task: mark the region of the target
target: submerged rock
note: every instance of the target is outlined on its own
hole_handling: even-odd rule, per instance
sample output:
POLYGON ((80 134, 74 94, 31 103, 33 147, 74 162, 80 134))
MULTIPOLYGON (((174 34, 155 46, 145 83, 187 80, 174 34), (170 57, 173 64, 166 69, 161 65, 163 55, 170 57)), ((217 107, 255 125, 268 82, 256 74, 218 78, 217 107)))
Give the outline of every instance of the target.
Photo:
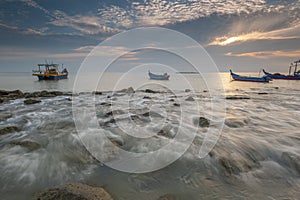
POLYGON ((113 199, 109 193, 104 189, 100 187, 94 187, 87 185, 79 183, 75 183, 77 184, 69 184, 56 187, 49 189, 46 191, 40 193, 33 199, 38 200, 113 200, 113 199))
POLYGON ((191 96, 190 96, 185 100, 188 101, 195 101, 195 99, 191 96))
POLYGON ((26 104, 26 105, 40 103, 41 101, 42 100, 30 99, 26 99, 25 101, 24 99, 24 104, 26 104))
POLYGON ((194 125, 198 126, 203 128, 211 126, 210 125, 210 120, 205 118, 206 117, 200 117, 198 118, 194 118, 193 121, 194 125))
POLYGON ((18 145, 22 147, 26 148, 30 151, 33 151, 38 149, 42 146, 40 144, 34 141, 29 140, 26 140, 22 141, 13 141, 8 144, 14 145, 18 145))
POLYGON ((15 132, 19 131, 19 128, 15 126, 6 126, 8 127, 0 128, 0 135, 2 135, 15 132))

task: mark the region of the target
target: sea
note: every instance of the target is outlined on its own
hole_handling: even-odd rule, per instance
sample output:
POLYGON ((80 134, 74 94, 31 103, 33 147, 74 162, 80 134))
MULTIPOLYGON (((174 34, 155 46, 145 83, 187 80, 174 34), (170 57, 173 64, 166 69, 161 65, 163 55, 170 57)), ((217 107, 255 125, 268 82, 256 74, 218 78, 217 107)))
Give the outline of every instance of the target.
MULTIPOLYGON (((0 199, 10 200, 17 199, 30 199, 42 190, 67 183, 81 182, 89 185, 104 187, 116 200, 140 199, 151 200, 164 199, 187 199, 191 200, 214 199, 300 199, 300 81, 274 80, 269 83, 239 82, 231 81, 229 73, 207 74, 171 73, 169 81, 157 81, 149 80, 146 73, 127 74, 116 72, 108 72, 101 75, 93 73, 79 75, 71 74, 68 79, 56 81, 39 81, 29 73, 0 73, 0 90, 20 90, 24 92, 46 91, 64 91, 66 95, 51 97, 40 97, 41 103, 24 105, 24 99, 11 100, 0 104, 0 115, 10 116, 1 118, 0 127, 15 126, 19 129, 12 133, 0 135, 0 199), (37 148, 19 145, 19 141, 30 141, 37 144, 37 148)), ((243 75, 257 76, 257 73, 243 73, 243 75)))

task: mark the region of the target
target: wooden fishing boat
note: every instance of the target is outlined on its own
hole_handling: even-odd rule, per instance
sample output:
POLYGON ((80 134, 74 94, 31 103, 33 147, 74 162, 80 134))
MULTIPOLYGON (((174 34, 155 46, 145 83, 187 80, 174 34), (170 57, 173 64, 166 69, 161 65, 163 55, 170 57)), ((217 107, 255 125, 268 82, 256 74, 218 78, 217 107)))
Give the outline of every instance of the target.
POLYGON ((151 73, 152 72, 148 71, 148 76, 149 74, 150 79, 157 80, 169 80, 170 75, 169 75, 166 73, 160 75, 151 73))
POLYGON ((230 73, 233 80, 238 81, 256 82, 265 82, 265 83, 270 81, 271 79, 271 78, 267 76, 259 77, 243 76, 233 73, 231 69, 230 72, 230 73))
POLYGON ((268 72, 263 69, 264 74, 269 77, 273 79, 291 80, 300 80, 300 70, 296 69, 298 68, 298 63, 300 63, 300 60, 294 62, 295 64, 292 63, 289 69, 289 74, 287 75, 282 74, 278 73, 273 73, 273 74, 268 72), (294 71, 292 75, 291 71, 292 73, 292 68, 294 68, 294 71))
POLYGON ((52 80, 67 79, 68 77, 68 72, 66 68, 65 68, 61 71, 59 71, 59 64, 38 64, 38 70, 33 70, 33 76, 37 76, 39 80, 52 80), (41 69, 41 67, 44 67, 44 69, 41 69))

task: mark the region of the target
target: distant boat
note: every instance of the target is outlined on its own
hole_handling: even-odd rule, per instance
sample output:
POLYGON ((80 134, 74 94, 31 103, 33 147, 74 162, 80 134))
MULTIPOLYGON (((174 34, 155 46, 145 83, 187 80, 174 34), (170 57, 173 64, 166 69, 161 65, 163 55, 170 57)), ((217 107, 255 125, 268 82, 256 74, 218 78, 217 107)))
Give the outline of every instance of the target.
POLYGON ((170 75, 166 74, 168 73, 161 74, 163 75, 154 74, 149 71, 148 70, 148 74, 150 78, 150 79, 157 80, 169 80, 170 75))
POLYGON ((38 64, 38 70, 33 70, 33 72, 32 76, 37 76, 39 80, 52 80, 67 79, 68 77, 68 72, 66 68, 65 68, 61 71, 59 71, 59 64, 38 64), (41 67, 44 67, 44 69, 41 69, 41 67))
POLYGON ((278 73, 272 73, 274 74, 267 72, 263 69, 264 74, 273 79, 291 80, 300 80, 300 70, 297 71, 297 69, 298 65, 296 64, 300 63, 300 60, 296 61, 295 60, 295 65, 292 63, 289 69, 289 75, 286 75, 278 73), (294 71, 292 75, 291 73, 292 69, 294 66, 294 71))
POLYGON ((259 77, 243 76, 241 76, 232 72, 232 70, 230 70, 231 78, 232 76, 233 80, 238 81, 256 82, 268 82, 272 79, 271 78, 267 76, 259 77))

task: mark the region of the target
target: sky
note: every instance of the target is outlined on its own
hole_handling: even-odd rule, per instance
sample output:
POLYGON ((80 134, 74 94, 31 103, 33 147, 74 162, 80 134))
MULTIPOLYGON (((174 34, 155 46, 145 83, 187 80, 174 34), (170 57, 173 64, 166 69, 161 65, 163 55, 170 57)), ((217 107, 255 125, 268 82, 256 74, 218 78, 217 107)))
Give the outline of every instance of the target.
MULTIPOLYGON (((68 66, 69 70, 75 72, 92 49, 104 40, 124 31, 142 27, 160 27, 178 31, 190 37, 202 45, 212 58, 218 67, 220 71, 227 71, 231 68, 236 71, 249 72, 258 72, 262 67, 272 71, 287 72, 290 63, 300 59, 300 0, 294 0, 174 0, 170 1, 160 0, 89 0, 85 1, 79 0, 0 0, 0 72, 30 72, 37 63, 47 62, 63 63, 68 66)), ((137 53, 135 58, 131 55, 131 60, 136 62, 143 53, 137 53)))

